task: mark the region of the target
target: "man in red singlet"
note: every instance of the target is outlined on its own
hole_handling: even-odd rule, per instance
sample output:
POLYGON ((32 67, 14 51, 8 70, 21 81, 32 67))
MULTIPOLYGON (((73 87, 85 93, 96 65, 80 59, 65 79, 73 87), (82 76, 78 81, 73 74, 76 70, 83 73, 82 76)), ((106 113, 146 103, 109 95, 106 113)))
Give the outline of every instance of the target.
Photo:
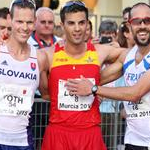
POLYGON ((51 102, 49 124, 46 129, 44 137, 42 146, 42 150, 106 150, 106 148, 102 138, 101 130, 99 125, 101 121, 99 110, 99 103, 98 98, 95 96, 93 88, 93 95, 89 96, 81 97, 77 95, 73 95, 69 93, 65 86, 66 82, 69 78, 80 79, 81 75, 91 80, 94 84, 99 84, 100 78, 100 69, 102 65, 105 61, 111 62, 117 58, 121 54, 122 49, 118 48, 114 48, 112 51, 112 47, 98 44, 94 45, 89 42, 87 43, 84 42, 85 35, 88 22, 88 10, 85 6, 81 1, 69 1, 61 8, 60 15, 66 38, 64 46, 56 45, 47 50, 48 57, 50 66, 49 71, 50 72, 48 81, 49 89, 49 94, 51 102))

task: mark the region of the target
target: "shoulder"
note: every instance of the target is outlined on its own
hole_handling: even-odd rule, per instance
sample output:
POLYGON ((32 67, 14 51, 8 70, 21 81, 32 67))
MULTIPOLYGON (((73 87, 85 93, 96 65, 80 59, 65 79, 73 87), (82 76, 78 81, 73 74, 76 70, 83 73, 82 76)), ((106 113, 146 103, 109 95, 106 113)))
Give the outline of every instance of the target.
POLYGON ((120 55, 118 59, 118 61, 121 61, 119 62, 124 63, 125 60, 127 55, 130 51, 130 49, 124 49, 120 55))
POLYGON ((47 56, 45 51, 43 50, 41 50, 37 49, 37 56, 38 60, 43 61, 41 60, 45 60, 47 56))
POLYGON ((37 50, 39 54, 39 58, 41 54, 42 54, 44 61, 45 59, 47 64, 48 62, 49 67, 50 67, 52 63, 53 57, 55 50, 55 45, 52 46, 40 49, 37 50))
POLYGON ((44 51, 40 50, 37 50, 37 58, 39 66, 40 71, 47 70, 48 70, 48 64, 49 66, 47 55, 45 51, 43 50, 44 51))
POLYGON ((106 44, 94 44, 95 47, 98 52, 108 53, 112 52, 110 53, 117 51, 115 52, 120 52, 120 53, 127 48, 124 48, 117 46, 106 44))
POLYGON ((100 58, 101 58, 101 60, 107 61, 108 60, 112 60, 118 58, 119 54, 120 56, 121 54, 125 49, 126 51, 126 48, 116 47, 111 45, 103 44, 96 44, 94 45, 98 53, 100 58))

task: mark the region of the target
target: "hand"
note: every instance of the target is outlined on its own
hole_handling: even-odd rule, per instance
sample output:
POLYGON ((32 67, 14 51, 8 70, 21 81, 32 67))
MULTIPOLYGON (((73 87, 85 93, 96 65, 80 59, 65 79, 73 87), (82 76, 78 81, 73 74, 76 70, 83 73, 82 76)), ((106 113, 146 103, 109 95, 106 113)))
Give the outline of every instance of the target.
POLYGON ((92 94, 91 88, 93 87, 93 83, 89 80, 85 78, 84 78, 82 75, 80 79, 68 79, 66 84, 65 85, 71 94, 73 94, 83 96, 87 96, 92 94))

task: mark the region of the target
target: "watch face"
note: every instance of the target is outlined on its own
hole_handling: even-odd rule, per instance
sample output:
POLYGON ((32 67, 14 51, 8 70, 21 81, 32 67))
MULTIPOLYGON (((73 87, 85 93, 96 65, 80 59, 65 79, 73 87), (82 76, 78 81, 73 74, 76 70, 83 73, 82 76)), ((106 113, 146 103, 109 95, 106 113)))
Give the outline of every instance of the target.
POLYGON ((92 92, 96 92, 97 90, 97 86, 95 84, 92 88, 92 92))
POLYGON ((97 91, 98 90, 98 86, 96 85, 95 84, 92 88, 92 92, 95 96, 95 94, 97 91))

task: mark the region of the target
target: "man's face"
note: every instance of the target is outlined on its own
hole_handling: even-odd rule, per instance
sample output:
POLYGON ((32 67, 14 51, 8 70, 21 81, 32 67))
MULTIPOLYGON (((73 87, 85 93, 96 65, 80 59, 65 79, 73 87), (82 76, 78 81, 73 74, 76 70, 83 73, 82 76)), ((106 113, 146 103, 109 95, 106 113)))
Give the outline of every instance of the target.
POLYGON ((36 24, 35 28, 38 34, 44 35, 48 36, 46 35, 51 35, 53 34, 54 24, 54 17, 53 13, 52 13, 48 11, 44 10, 38 13, 40 14, 37 16, 36 24))
POLYGON ((0 18, 0 37, 4 40, 6 40, 9 36, 11 32, 11 29, 10 24, 8 20, 3 18, 0 18))
POLYGON ((61 25, 63 25, 66 37, 66 41, 67 40, 74 44, 79 44, 83 42, 84 42, 85 34, 86 33, 87 21, 86 17, 85 12, 77 12, 75 13, 69 13, 65 14, 65 20, 63 24, 61 25))
POLYGON ((123 21, 126 22, 128 21, 129 17, 129 12, 126 12, 123 16, 123 21))
POLYGON ((150 43, 150 8, 149 8, 146 6, 139 6, 134 8, 133 8, 131 12, 131 18, 130 20, 131 28, 135 42, 140 46, 148 46, 150 43), (144 20, 144 21, 140 21, 141 19, 144 20), (145 21, 146 20, 146 23, 145 21))
POLYGON ((128 46, 129 46, 133 47, 135 44, 135 43, 132 32, 130 27, 128 25, 129 32, 124 32, 124 36, 125 36, 128 42, 128 46))
POLYGON ((11 20, 12 33, 11 36, 16 40, 21 43, 23 43, 27 42, 27 41, 34 29, 35 17, 34 12, 35 11, 28 8, 21 8, 15 7, 14 9, 13 18, 11 20))
POLYGON ((103 37, 111 37, 112 38, 112 42, 116 42, 117 40, 117 36, 115 32, 104 31, 103 33, 102 31, 100 36, 103 37))

